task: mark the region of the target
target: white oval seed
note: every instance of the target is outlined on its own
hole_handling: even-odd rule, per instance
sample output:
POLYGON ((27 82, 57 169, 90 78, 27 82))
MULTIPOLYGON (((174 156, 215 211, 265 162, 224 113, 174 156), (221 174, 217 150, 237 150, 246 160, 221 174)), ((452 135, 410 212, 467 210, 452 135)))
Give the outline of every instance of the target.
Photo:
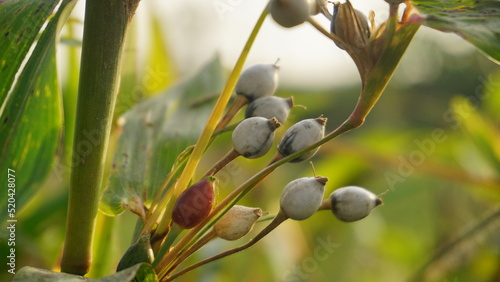
POLYGON ((346 222, 350 222, 359 220, 369 215, 372 210, 378 205, 382 204, 382 200, 375 194, 361 187, 355 186, 347 186, 336 190, 330 195, 330 199, 333 213, 340 220, 346 222))
POLYGON ((275 118, 271 119, 267 119, 262 117, 253 117, 244 120, 235 128, 232 134, 232 140, 234 149, 241 155, 246 158, 250 158, 251 159, 260 157, 266 154, 271 147, 275 137, 274 130, 281 125, 275 118))
POLYGON ((235 91, 237 95, 242 95, 246 97, 249 101, 262 97, 268 96, 272 96, 277 88, 278 82, 278 75, 279 67, 274 64, 257 64, 248 68, 242 72, 235 87, 235 91))
MULTIPOLYGON (((324 137, 325 127, 327 119, 319 117, 321 118, 303 120, 295 124, 288 129, 282 138, 278 146, 278 150, 283 156, 287 156, 297 152, 307 147, 320 140, 324 137)), ((306 153, 299 157, 292 160, 291 162, 298 162, 306 160, 312 157, 319 149, 319 147, 306 153)))
POLYGON ((291 108, 293 107, 293 98, 284 98, 273 96, 268 97, 264 97, 256 99, 250 103, 247 107, 245 114, 245 118, 254 117, 258 116, 270 119, 274 117, 282 124, 286 121, 291 108))
POLYGON ((286 185, 281 195, 280 204, 281 210, 290 218, 296 220, 303 220, 308 218, 314 214, 317 211, 321 204, 324 193, 324 187, 328 179, 323 177, 304 177, 292 181, 286 185))

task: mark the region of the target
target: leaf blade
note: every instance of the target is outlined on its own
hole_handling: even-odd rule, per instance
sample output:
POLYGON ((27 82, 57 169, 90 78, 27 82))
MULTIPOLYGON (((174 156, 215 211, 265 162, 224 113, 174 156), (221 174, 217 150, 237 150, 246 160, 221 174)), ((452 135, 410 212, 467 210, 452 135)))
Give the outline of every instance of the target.
POLYGON ((124 114, 120 120, 124 123, 114 158, 113 167, 107 186, 102 195, 100 205, 101 211, 109 215, 118 215, 127 208, 136 213, 143 212, 137 210, 137 200, 147 204, 153 199, 168 173, 175 164, 178 155, 182 153, 187 147, 195 143, 211 111, 214 101, 195 106, 196 102, 211 97, 222 89, 223 83, 223 72, 218 57, 210 62, 192 78, 171 88, 159 95, 148 99, 139 104, 124 114))
POLYGON ((500 64, 500 2, 493 0, 476 1, 472 0, 412 0, 411 2, 418 11, 425 16, 423 20, 422 24, 442 31, 455 32, 480 50, 493 61, 500 64))
MULTIPOLYGON (((0 85, 0 95, 3 99, 0 117, 0 171, 15 170, 18 176, 16 182, 16 206, 18 210, 35 194, 37 185, 41 184, 50 171, 55 159, 61 137, 63 123, 62 114, 62 103, 56 67, 55 46, 56 36, 60 28, 59 21, 66 19, 76 0, 62 0, 43 4, 47 1, 9 1, 0 5, 0 15, 11 12, 15 9, 19 9, 18 16, 22 18, 42 13, 43 21, 47 20, 47 25, 39 25, 28 31, 11 26, 17 22, 5 20, 6 28, 13 32, 8 34, 19 38, 22 51, 28 57, 24 66, 18 74, 14 68, 21 67, 25 58, 17 56, 5 57, 1 61, 10 67, 4 70, 7 77, 0 85), (14 72, 18 75, 17 81, 10 76, 14 72), (36 40, 36 45, 29 53, 26 48, 30 49, 36 40)), ((0 218, 7 217, 6 210, 2 210, 0 218)), ((0 204, 4 205, 8 199, 2 197, 0 204)), ((12 48, 12 43, 0 47, 1 48, 12 48)), ((36 24, 42 22, 35 19, 36 24)), ((0 50, 5 51, 9 55, 9 50, 0 50)))

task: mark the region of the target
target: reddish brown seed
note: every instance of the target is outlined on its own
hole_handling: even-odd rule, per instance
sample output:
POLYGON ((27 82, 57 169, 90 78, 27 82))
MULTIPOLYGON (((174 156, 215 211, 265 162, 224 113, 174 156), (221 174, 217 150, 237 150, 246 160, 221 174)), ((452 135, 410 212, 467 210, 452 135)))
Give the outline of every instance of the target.
POLYGON ((192 228, 195 226, 208 216, 212 208, 215 198, 213 184, 216 178, 210 177, 209 178, 205 178, 194 184, 184 191, 179 197, 174 207, 172 214, 172 220, 179 225, 187 229, 192 228))

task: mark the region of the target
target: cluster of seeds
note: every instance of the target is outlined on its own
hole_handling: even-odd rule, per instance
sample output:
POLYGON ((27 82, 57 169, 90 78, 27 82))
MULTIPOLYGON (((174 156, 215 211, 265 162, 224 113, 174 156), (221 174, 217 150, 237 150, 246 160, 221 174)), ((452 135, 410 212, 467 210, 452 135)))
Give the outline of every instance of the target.
MULTIPOLYGON (((232 149, 210 168, 201 180, 188 188, 178 197, 172 212, 172 228, 204 230, 190 248, 179 253, 173 253, 169 250, 166 257, 174 260, 170 265, 166 281, 170 281, 190 270, 207 263, 246 249, 260 240, 287 219, 301 221, 309 218, 319 211, 330 210, 338 220, 345 222, 357 221, 368 216, 374 208, 382 204, 382 200, 373 192, 357 186, 349 186, 336 189, 324 200, 324 194, 328 178, 319 176, 298 178, 288 183, 283 189, 279 204, 279 210, 270 223, 245 244, 199 262, 169 277, 179 264, 209 241, 218 238, 231 241, 239 239, 249 233, 257 222, 262 219, 263 211, 259 208, 234 205, 237 201, 252 189, 277 167, 285 162, 296 163, 310 159, 317 153, 322 143, 330 139, 325 138, 325 126, 328 119, 323 116, 301 120, 289 127, 282 136, 276 147, 276 153, 265 169, 267 174, 258 174, 253 178, 239 186, 214 208, 216 179, 217 173, 233 160, 240 156, 249 159, 256 159, 264 156, 272 149, 275 142, 275 131, 285 123, 294 104, 293 97, 284 98, 274 96, 278 83, 279 65, 275 64, 257 64, 247 68, 241 74, 235 86, 235 99, 215 128, 217 134, 232 131, 232 149), (228 125, 244 106, 247 106, 243 121, 228 125), (211 228, 201 229, 202 224, 211 223, 211 228)), ((365 70, 370 71, 384 43, 383 33, 385 26, 375 28, 373 12, 368 19, 363 13, 354 9, 348 0, 344 3, 334 3, 332 15, 328 10, 326 0, 270 0, 268 10, 275 21, 282 26, 288 28, 296 26, 308 21, 353 57, 363 79, 365 70), (330 22, 330 31, 322 31, 311 16, 322 13, 330 22)), ((135 248, 143 250, 145 246, 141 240, 135 248)), ((151 260, 147 252, 142 255, 144 261, 151 260)), ((331 134, 326 137, 337 136, 331 134)))
MULTIPOLYGON (((275 132, 286 120, 293 105, 293 98, 284 98, 272 96, 277 88, 279 66, 269 64, 257 64, 246 69, 241 75, 235 88, 236 98, 225 117, 230 120, 223 121, 226 125, 244 105, 248 104, 245 114, 245 119, 235 125, 232 134, 232 149, 207 172, 204 178, 184 191, 178 199, 172 213, 173 222, 185 229, 192 228, 205 219, 212 210, 215 197, 214 191, 215 175, 227 164, 239 156, 251 159, 262 157, 271 149, 274 142, 275 132)), ((330 209, 338 219, 347 222, 355 221, 366 217, 371 210, 383 202, 376 195, 360 187, 350 186, 335 190, 328 199, 323 200, 327 178, 316 176, 296 179, 286 185, 281 195, 279 220, 273 221, 273 228, 286 219, 305 220, 320 210, 330 209)), ((327 119, 322 117, 301 120, 289 127, 277 145, 277 152, 271 164, 275 161, 299 152, 313 145, 324 138, 327 119)), ((248 233, 262 214, 262 209, 235 205, 216 222, 210 235, 227 240, 237 240, 248 233)), ((304 161, 314 156, 319 149, 319 147, 300 154, 288 162, 294 163, 304 161)), ((287 1, 272 1, 280 5, 287 1)), ((299 0, 291 2, 297 4, 299 0)))

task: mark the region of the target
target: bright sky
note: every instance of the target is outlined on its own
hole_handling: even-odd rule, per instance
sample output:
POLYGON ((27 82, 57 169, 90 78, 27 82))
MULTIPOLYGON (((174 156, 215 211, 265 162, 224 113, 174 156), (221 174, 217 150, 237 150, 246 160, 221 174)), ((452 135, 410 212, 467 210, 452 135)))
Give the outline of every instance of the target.
MULTIPOLYGON (((142 0, 136 17, 141 24, 153 13, 159 18, 164 26, 169 45, 183 73, 192 73, 217 52, 221 55, 223 62, 228 69, 233 66, 267 0, 210 0, 206 1, 194 0, 142 0)), ((358 83, 359 79, 354 65, 348 55, 307 23, 289 29, 278 26, 269 15, 262 28, 247 61, 247 66, 256 63, 273 63, 279 58, 281 85, 304 88, 322 88, 349 83, 358 83)), ((473 48, 458 36, 434 31, 424 27, 418 33, 415 39, 424 38, 432 38, 445 45, 450 51, 458 53, 469 52, 473 48)), ((382 0, 352 0, 353 6, 366 14, 371 10, 375 10, 377 23, 384 21, 387 16, 387 4, 382 0)), ((408 56, 413 56, 410 60, 417 64, 426 57, 417 60, 414 58, 424 56, 415 49, 412 53, 411 44, 408 56)), ((423 73, 427 71, 422 64, 419 70, 414 63, 411 67, 399 71, 423 73)), ((316 16, 326 29, 330 25, 323 16, 316 16)), ((82 15, 81 6, 78 13, 82 15)))

